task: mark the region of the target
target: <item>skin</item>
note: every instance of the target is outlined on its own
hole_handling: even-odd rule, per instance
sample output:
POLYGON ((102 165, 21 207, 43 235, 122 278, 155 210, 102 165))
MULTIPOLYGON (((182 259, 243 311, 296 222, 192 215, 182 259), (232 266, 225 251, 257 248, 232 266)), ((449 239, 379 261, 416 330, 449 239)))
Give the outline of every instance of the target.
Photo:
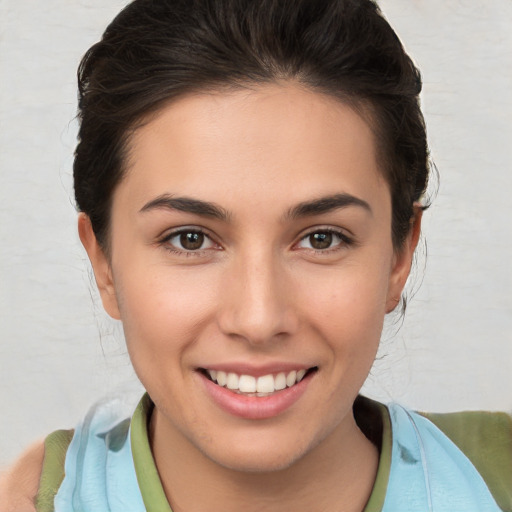
POLYGON ((0 510, 3 512, 35 512, 34 500, 38 490, 41 471, 44 455, 44 446, 43 442, 37 442, 26 450, 12 467, 5 471, 0 472, 0 510))
POLYGON ((370 494, 378 465, 378 450, 364 437, 354 420, 351 408, 375 358, 385 314, 394 309, 407 279, 420 228, 420 213, 411 224, 411 233, 399 251, 391 243, 391 194, 378 165, 373 132, 366 122, 347 105, 289 82, 229 92, 189 95, 165 107, 133 135, 126 175, 113 195, 110 248, 108 256, 97 243, 87 216, 79 216, 79 234, 92 262, 105 310, 114 318, 122 320, 129 354, 138 376, 156 405, 149 428, 153 454, 168 498, 174 511, 297 510, 362 510, 370 494), (284 411, 268 419, 245 419, 226 412, 211 399, 198 368, 221 368, 225 365, 259 368, 271 364, 316 368, 300 398, 284 411), (162 206, 161 198, 187 198, 215 204, 222 215, 214 216, 162 206), (341 195, 356 198, 358 203, 316 212, 298 205, 341 195), (181 228, 207 233, 200 250, 186 250, 173 232, 181 228), (314 249, 310 234, 325 236, 327 230, 335 231, 328 249, 314 249))

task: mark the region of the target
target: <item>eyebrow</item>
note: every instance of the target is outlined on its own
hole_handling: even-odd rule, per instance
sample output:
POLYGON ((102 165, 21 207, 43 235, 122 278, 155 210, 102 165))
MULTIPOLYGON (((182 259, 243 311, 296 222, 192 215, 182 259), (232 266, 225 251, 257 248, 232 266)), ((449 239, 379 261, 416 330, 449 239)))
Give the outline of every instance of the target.
POLYGON ((344 193, 323 197, 313 200, 300 203, 289 210, 285 217, 287 218, 294 219, 323 214, 339 209, 354 206, 362 208, 371 214, 373 213, 369 204, 365 201, 352 195, 344 193))
MULTIPOLYGON (((168 194, 164 194, 145 204, 140 210, 141 213, 153 210, 164 209, 175 210, 225 221, 229 220, 231 216, 229 212, 214 203, 186 197, 175 197, 168 194)), ((360 207, 372 214, 371 206, 365 201, 350 194, 343 193, 322 197, 314 200, 302 202, 288 210, 285 215, 285 219, 294 219, 323 214, 339 209, 354 206, 360 207)))
POLYGON ((143 206, 140 211, 141 213, 153 210, 164 209, 176 210, 201 216, 227 221, 230 216, 226 210, 214 203, 186 197, 174 197, 168 194, 164 194, 150 201, 143 206))

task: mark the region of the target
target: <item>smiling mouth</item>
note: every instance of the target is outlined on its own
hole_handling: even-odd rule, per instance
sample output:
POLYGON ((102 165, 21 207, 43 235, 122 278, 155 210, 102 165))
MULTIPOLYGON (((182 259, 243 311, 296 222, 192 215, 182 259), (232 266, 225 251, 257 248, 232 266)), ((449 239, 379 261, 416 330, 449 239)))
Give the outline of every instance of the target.
POLYGON ((288 372, 282 372, 275 374, 269 374, 257 377, 251 375, 205 369, 199 370, 205 377, 219 386, 226 388, 234 393, 248 396, 265 397, 294 386, 311 374, 317 371, 317 366, 312 368, 295 370, 288 372))

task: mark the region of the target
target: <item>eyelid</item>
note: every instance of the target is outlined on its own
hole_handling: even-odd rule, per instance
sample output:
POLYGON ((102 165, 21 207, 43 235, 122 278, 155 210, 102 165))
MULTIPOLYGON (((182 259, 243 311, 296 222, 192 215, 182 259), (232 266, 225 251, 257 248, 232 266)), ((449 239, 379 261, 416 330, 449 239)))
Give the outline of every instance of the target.
MULTIPOLYGON (((352 235, 347 234, 345 229, 329 226, 315 226, 308 229, 305 233, 301 234, 299 239, 293 246, 296 247, 304 240, 316 233, 330 233, 337 236, 340 240, 340 243, 332 247, 325 249, 304 248, 303 249, 313 251, 317 253, 327 253, 338 250, 340 248, 355 245, 355 241, 352 235)), ((298 247, 299 249, 303 248, 298 247)))
POLYGON ((192 225, 190 226, 180 226, 164 232, 157 240, 157 244, 162 246, 167 250, 173 253, 189 256, 198 256, 203 255, 206 251, 222 249, 221 245, 216 241, 214 236, 206 229, 202 227, 192 225), (212 246, 203 249, 191 250, 177 247, 169 243, 171 239, 184 233, 198 233, 204 235, 211 242, 212 246))

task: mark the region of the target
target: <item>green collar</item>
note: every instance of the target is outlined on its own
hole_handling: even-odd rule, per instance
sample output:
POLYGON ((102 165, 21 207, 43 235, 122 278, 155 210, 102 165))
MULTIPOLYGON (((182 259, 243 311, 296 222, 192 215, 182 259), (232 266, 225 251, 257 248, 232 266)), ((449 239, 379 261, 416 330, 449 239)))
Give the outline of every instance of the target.
POLYGON ((148 424, 154 405, 146 392, 138 405, 132 418, 131 425, 131 446, 136 474, 144 504, 147 510, 157 510, 160 512, 172 512, 163 489, 150 447, 148 435, 148 424))

